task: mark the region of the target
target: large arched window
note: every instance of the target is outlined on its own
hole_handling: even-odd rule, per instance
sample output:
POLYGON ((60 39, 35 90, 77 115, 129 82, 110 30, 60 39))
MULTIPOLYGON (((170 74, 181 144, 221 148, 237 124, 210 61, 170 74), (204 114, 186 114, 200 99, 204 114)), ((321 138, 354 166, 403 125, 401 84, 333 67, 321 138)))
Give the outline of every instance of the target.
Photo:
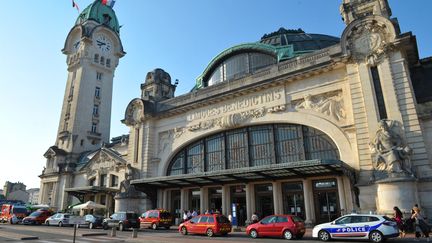
POLYGON ((168 168, 167 175, 193 174, 202 172, 219 171, 220 170, 288 163, 307 160, 320 159, 326 160, 331 159, 339 159, 339 152, 335 144, 327 135, 320 131, 310 127, 294 124, 275 124, 271 125, 261 125, 231 130, 206 137, 187 146, 175 155, 168 168))

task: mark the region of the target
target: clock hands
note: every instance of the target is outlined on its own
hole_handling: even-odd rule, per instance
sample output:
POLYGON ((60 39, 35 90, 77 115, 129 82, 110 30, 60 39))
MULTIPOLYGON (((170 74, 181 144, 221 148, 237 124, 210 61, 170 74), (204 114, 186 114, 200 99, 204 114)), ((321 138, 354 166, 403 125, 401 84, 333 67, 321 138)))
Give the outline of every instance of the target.
POLYGON ((98 40, 97 41, 97 45, 100 47, 104 45, 105 45, 107 44, 98 40))

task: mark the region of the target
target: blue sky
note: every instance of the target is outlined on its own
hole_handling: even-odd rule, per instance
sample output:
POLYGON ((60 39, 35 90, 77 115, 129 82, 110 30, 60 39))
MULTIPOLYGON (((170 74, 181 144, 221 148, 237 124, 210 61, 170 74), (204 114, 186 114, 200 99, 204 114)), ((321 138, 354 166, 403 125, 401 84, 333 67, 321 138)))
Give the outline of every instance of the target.
MULTIPOLYGON (((123 117, 125 109, 130 100, 140 96, 140 85, 143 81, 147 72, 155 68, 159 67, 170 73, 172 79, 180 79, 176 95, 188 92, 194 85, 196 77, 200 75, 212 58, 225 49, 241 43, 258 41, 263 34, 275 31, 281 27, 294 29, 301 28, 308 33, 316 33, 340 36, 345 26, 339 14, 339 7, 341 0, 179 0, 117 0, 114 8, 121 25, 121 37, 126 55, 120 62, 115 74, 114 83, 111 129, 111 137, 129 133, 127 129, 120 121, 123 117)), ((39 175, 45 163, 43 154, 55 141, 67 76, 66 57, 61 52, 66 37, 79 14, 72 6, 70 0, 40 1, 3 1, 0 13, 3 22, 0 40, 0 153, 0 188, 6 180, 23 182, 29 187, 39 187, 39 175)), ((412 31, 417 37, 420 57, 432 56, 431 18, 432 0, 389 0, 394 16, 398 18, 402 32, 412 31)), ((93 0, 75 0, 82 10, 93 0)))

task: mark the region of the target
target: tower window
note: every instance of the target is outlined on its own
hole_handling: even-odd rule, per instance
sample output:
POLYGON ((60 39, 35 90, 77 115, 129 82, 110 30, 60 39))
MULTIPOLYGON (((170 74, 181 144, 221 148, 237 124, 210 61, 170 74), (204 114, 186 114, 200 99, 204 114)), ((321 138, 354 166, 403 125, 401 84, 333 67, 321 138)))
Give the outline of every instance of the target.
POLYGON ((93 110, 93 114, 94 116, 98 116, 99 115, 98 112, 99 106, 98 105, 94 105, 93 110))
POLYGON ((68 127, 68 122, 66 122, 65 121, 63 130, 66 131, 67 131, 68 127))
POLYGON ((83 146, 84 144, 84 140, 82 138, 80 141, 80 146, 83 146))
POLYGON ((100 64, 103 65, 105 65, 105 59, 102 55, 100 59, 100 64))
POLYGON ((96 79, 98 80, 102 80, 102 73, 101 72, 97 72, 96 79))
POLYGON ((92 123, 91 131, 92 133, 96 133, 97 131, 97 123, 92 123))
POLYGON ((111 66, 111 60, 110 59, 106 59, 106 67, 110 68, 111 66))
POLYGON ((386 119, 387 117, 386 109, 385 105, 385 101, 383 95, 379 72, 377 67, 371 67, 370 69, 374 87, 375 91, 375 95, 378 107, 379 117, 380 121, 382 119, 386 119))
POLYGON ((97 63, 99 62, 99 56, 100 55, 96 54, 94 56, 94 62, 97 63))
POLYGON ((100 97, 100 87, 96 87, 95 90, 95 97, 98 98, 100 97))

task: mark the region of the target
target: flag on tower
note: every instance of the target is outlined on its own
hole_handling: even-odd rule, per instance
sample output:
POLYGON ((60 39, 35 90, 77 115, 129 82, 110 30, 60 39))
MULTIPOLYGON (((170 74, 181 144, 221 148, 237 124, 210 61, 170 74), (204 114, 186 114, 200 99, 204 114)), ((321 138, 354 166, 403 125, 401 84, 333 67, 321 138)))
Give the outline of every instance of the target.
POLYGON ((80 11, 79 6, 76 4, 74 0, 72 0, 72 7, 76 8, 79 13, 80 11))
POLYGON ((113 8, 114 5, 116 0, 101 0, 103 5, 106 5, 112 8, 113 8))

